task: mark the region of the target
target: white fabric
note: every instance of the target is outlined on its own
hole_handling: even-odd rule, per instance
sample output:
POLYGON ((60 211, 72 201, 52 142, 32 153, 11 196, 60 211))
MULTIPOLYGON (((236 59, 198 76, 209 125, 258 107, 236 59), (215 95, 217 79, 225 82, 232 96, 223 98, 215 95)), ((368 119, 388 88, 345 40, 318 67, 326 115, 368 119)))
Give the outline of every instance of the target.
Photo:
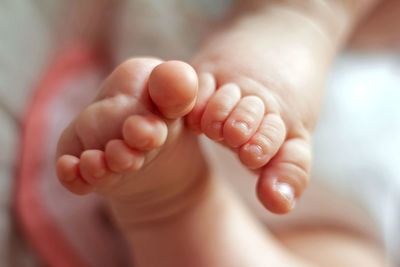
POLYGON ((400 53, 372 54, 350 52, 343 55, 334 66, 328 85, 325 100, 325 106, 315 138, 315 171, 316 175, 327 178, 322 181, 334 190, 347 196, 349 200, 363 206, 368 212, 378 226, 389 253, 392 257, 399 257, 397 251, 400 246, 400 107, 400 53))
POLYGON ((389 257, 400 265, 400 260, 397 251, 400 246, 400 107, 400 57, 397 53, 375 54, 348 52, 339 57, 333 67, 326 87, 325 102, 320 121, 314 136, 314 156, 312 181, 292 214, 282 216, 275 216, 268 213, 258 202, 254 193, 256 179, 248 179, 251 174, 242 168, 232 168, 241 164, 229 153, 205 140, 206 145, 214 162, 221 162, 221 158, 225 159, 222 166, 216 167, 226 174, 224 178, 233 183, 234 187, 254 211, 271 227, 289 227, 304 224, 310 225, 325 224, 342 226, 369 236, 381 242, 386 246, 389 257))

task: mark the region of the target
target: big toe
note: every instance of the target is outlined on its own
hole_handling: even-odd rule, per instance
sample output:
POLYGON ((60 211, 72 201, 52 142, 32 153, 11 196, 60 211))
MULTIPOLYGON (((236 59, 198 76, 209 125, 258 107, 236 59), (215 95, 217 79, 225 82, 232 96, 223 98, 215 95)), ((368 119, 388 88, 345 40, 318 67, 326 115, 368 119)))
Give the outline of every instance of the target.
POLYGON ((149 93, 152 100, 160 111, 166 118, 173 119, 181 117, 187 114, 191 111, 195 104, 198 88, 198 78, 196 73, 192 67, 186 63, 179 61, 168 61, 157 66, 152 72, 149 79, 149 93))
POLYGON ((294 138, 286 141, 282 146, 277 154, 262 170, 258 181, 257 190, 258 198, 265 207, 272 212, 282 214, 290 212, 293 208, 297 199, 299 198, 307 185, 309 180, 311 164, 311 147, 308 138, 294 138))

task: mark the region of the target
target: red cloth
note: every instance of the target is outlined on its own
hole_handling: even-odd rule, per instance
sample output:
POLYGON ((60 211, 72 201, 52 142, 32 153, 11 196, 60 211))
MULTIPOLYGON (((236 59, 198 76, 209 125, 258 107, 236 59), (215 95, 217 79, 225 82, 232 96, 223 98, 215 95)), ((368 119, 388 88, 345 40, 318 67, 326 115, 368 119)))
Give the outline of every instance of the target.
POLYGON ((73 267, 130 266, 123 241, 116 230, 105 219, 103 206, 100 198, 94 195, 82 196, 76 196, 64 189, 58 181, 55 172, 55 151, 58 138, 63 129, 82 108, 89 103, 96 93, 104 76, 106 62, 91 49, 82 45, 74 45, 61 50, 50 65, 35 90, 34 96, 26 113, 20 149, 19 170, 15 199, 17 215, 24 231, 38 255, 48 266, 73 267))

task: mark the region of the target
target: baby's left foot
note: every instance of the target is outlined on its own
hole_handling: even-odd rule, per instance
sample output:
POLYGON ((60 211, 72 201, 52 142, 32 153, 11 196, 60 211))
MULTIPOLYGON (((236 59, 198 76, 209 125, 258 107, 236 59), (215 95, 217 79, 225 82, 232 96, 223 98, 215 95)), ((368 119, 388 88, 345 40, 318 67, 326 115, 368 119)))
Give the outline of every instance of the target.
MULTIPOLYGON (((284 118, 281 100, 263 85, 249 77, 237 76, 237 80, 232 78, 227 83, 223 82, 221 86, 217 88, 214 76, 210 74, 201 74, 200 81, 199 99, 193 111, 186 118, 186 125, 195 131, 204 133, 211 139, 222 143, 229 148, 237 152, 240 160, 246 167, 261 173, 257 190, 260 201, 271 211, 277 213, 285 213, 290 211, 294 206, 296 198, 300 196, 308 181, 311 162, 310 129, 299 122, 293 121, 294 125, 290 125, 284 118), (204 101, 210 96, 209 101, 204 101)), ((222 70, 229 73, 229 65, 222 70)))
POLYGON ((259 199, 267 209, 276 213, 285 213, 290 211, 308 183, 311 165, 311 135, 319 113, 321 93, 328 66, 335 48, 329 41, 330 36, 326 36, 323 28, 310 22, 307 17, 294 7, 283 7, 278 4, 260 4, 260 10, 254 11, 254 15, 247 14, 209 40, 192 63, 199 74, 199 91, 196 106, 186 118, 187 126, 196 132, 204 133, 211 139, 222 143, 237 152, 242 163, 247 167, 260 173, 257 189, 259 199))

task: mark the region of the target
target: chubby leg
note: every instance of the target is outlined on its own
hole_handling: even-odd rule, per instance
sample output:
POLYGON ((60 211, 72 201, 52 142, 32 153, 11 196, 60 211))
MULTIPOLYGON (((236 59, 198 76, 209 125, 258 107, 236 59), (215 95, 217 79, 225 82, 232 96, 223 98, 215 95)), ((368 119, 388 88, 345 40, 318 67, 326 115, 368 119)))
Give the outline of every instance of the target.
MULTIPOLYGON (((373 245, 370 241, 345 230, 323 227, 316 229, 288 231, 276 234, 269 231, 237 198, 230 190, 228 185, 212 173, 208 173, 204 180, 207 181, 197 198, 190 207, 167 218, 139 225, 135 222, 126 221, 120 226, 132 247, 132 254, 138 267, 155 266, 159 267, 180 266, 207 267, 257 267, 272 266, 276 267, 319 266, 359 266, 387 266, 382 252, 378 247, 373 245)), ((124 212, 128 215, 130 211, 127 206, 124 212)), ((186 201, 184 195, 179 201, 186 201)))
MULTIPOLYGON (((147 224, 138 225, 134 223, 130 224, 126 222, 122 226, 122 230, 132 246, 133 257, 138 267, 156 266, 161 267, 179 267, 183 266, 202 267, 257 267, 274 266, 278 267, 315 266, 292 253, 281 244, 248 210, 219 178, 209 173, 208 181, 196 202, 189 208, 166 219, 147 224)), ((186 201, 183 197, 180 201, 186 201)))

